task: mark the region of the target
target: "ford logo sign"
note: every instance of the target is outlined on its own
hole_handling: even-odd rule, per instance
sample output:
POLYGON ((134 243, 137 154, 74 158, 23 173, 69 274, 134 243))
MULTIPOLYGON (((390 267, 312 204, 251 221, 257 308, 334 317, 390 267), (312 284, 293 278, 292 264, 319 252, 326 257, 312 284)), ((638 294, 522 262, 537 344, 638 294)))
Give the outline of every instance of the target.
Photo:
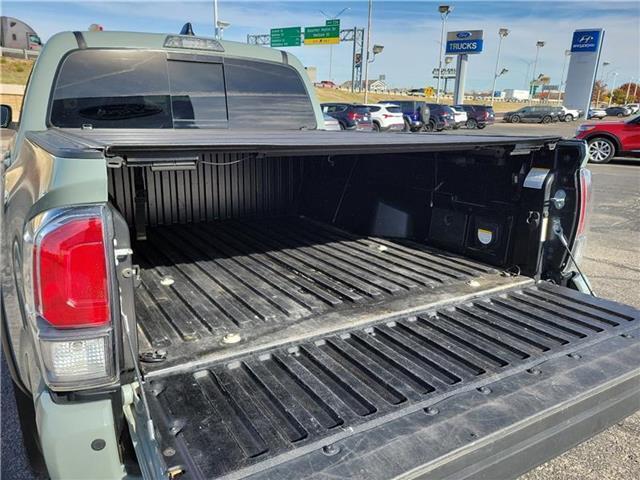
POLYGON ((469 38, 472 34, 473 33, 466 31, 462 31, 464 32, 458 32, 456 35, 456 37, 462 39, 469 38))

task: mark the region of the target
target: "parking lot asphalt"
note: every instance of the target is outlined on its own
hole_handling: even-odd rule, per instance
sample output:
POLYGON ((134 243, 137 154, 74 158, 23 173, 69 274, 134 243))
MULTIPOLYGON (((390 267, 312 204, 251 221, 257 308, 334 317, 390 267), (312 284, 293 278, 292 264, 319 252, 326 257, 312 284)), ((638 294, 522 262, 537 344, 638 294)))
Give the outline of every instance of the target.
MULTIPOLYGON (((593 285, 596 294, 640 308, 640 293, 637 288, 640 283, 640 161, 616 159, 610 165, 592 165, 594 192, 588 247, 582 264, 593 285)), ((584 443, 522 476, 519 480, 623 480, 640 478, 640 411, 584 443)), ((1 471, 0 478, 16 480, 35 480, 25 459, 10 378, 3 359, 1 371, 1 471)), ((452 134, 558 135, 572 137, 579 123, 575 122, 544 125, 515 125, 499 123, 483 130, 462 130, 445 133, 452 134)))

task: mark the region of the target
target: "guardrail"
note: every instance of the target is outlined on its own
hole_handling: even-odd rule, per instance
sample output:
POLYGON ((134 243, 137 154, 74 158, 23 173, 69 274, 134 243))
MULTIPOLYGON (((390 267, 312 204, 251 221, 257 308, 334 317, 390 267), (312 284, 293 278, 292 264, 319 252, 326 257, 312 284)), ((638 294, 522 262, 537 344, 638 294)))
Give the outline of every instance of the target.
POLYGON ((22 58, 26 59, 35 58, 39 55, 40 51, 38 50, 17 49, 15 48, 0 47, 0 55, 3 56, 18 58, 22 58))

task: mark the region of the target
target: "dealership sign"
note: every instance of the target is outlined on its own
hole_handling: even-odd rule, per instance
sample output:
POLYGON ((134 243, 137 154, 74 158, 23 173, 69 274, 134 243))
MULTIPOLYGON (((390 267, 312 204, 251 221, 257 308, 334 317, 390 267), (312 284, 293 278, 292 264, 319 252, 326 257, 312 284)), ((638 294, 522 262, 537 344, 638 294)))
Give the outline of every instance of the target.
POLYGON ((574 32, 572 40, 571 49, 571 53, 582 52, 594 52, 598 51, 600 40, 601 30, 589 30, 585 31, 581 30, 574 32))
POLYGON ((483 30, 469 30, 467 31, 463 31, 447 32, 446 50, 446 54, 477 54, 482 52, 483 48, 483 30))
POLYGON ((575 30, 571 38, 571 54, 565 86, 564 105, 568 107, 582 110, 587 113, 590 107, 593 88, 600 63, 600 56, 605 34, 603 29, 593 29, 575 30))

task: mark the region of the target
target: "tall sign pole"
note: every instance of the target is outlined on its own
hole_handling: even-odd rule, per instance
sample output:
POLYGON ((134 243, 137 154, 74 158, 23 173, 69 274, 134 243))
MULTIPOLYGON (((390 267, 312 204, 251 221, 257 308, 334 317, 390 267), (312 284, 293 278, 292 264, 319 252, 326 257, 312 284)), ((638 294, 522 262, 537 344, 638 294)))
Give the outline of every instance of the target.
POLYGON ((468 58, 468 54, 478 54, 482 52, 483 48, 483 30, 471 30, 469 31, 456 31, 447 33, 446 52, 447 55, 458 55, 457 63, 455 87, 454 92, 454 104, 464 104, 464 96, 468 58))
POLYGON ((220 39, 219 33, 218 20, 218 0, 214 0, 213 11, 214 32, 214 38, 216 39, 220 39))
POLYGON ((592 94, 598 69, 605 32, 601 29, 582 29, 574 31, 570 49, 571 53, 568 70, 563 103, 569 108, 583 110, 583 119, 587 119, 588 113, 591 103, 592 94))
POLYGON ((494 76, 491 93, 491 105, 494 104, 496 84, 499 73, 498 73, 500 57, 502 41, 511 32, 505 28, 500 28, 498 33, 499 35, 499 41, 497 53, 496 64, 494 74, 494 76))

